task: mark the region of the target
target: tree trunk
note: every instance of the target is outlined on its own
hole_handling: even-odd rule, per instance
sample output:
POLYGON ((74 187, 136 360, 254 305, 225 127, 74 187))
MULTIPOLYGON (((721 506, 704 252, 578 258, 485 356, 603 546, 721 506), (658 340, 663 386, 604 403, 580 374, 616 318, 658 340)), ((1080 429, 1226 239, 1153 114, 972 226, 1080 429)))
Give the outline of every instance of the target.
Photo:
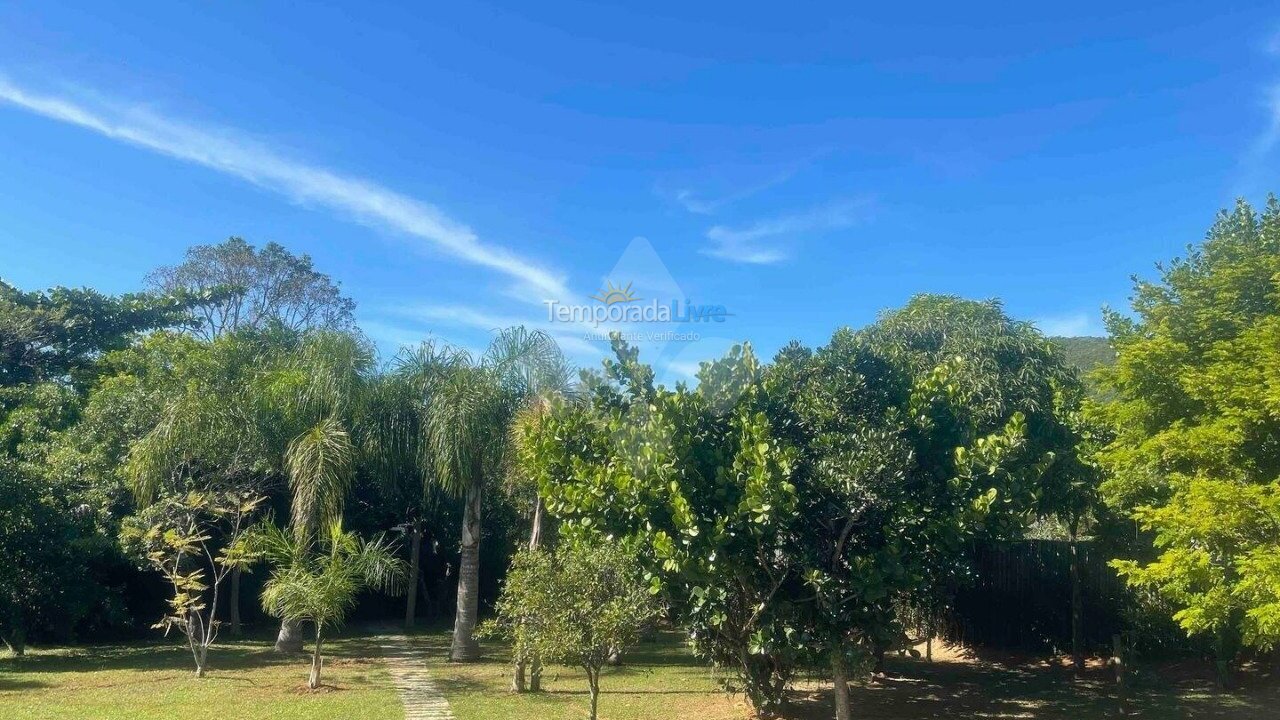
POLYGON ((207 657, 207 646, 200 644, 195 654, 196 666, 195 676, 198 678, 202 678, 206 675, 207 657))
POLYGON ((518 661, 515 666, 513 674, 511 690, 516 693, 522 693, 526 692, 526 663, 523 661, 518 661))
POLYGON ((303 651, 304 641, 300 622, 287 620, 282 622, 278 637, 274 647, 275 651, 281 653, 298 653, 303 651))
POLYGON ((9 625, 11 630, 8 635, 0 636, 6 646, 15 657, 21 657, 25 655, 25 617, 20 607, 15 604, 11 607, 9 615, 9 625))
POLYGON ((321 672, 322 667, 321 650, 322 643, 321 630, 317 627, 312 662, 308 685, 310 690, 315 690, 320 686, 321 672))
POLYGON ((599 669, 595 669, 587 668, 590 694, 590 720, 597 720, 598 716, 599 680, 599 669))
POLYGON ((1119 714, 1123 716, 1128 715, 1128 704, 1126 674, 1127 670, 1121 635, 1115 633, 1112 638, 1113 654, 1113 663, 1117 689, 1117 698, 1119 714))
POLYGON ((481 522, 481 489, 477 484, 467 488, 461 536, 461 560, 458 580, 457 607, 450 660, 457 662, 470 662, 479 659, 479 646, 474 634, 478 611, 479 577, 479 553, 481 522))
MULTIPOLYGON (((535 498, 529 545, 530 550, 537 550, 542 545, 543 523, 543 504, 539 494, 535 498)), ((521 693, 526 692, 526 673, 527 665, 523 660, 515 664, 512 687, 514 692, 521 693)), ((540 666, 535 658, 533 665, 534 671, 531 688, 535 692, 540 690, 540 666)))
POLYGON ((542 667, 539 659, 535 657, 530 664, 529 691, 533 692, 541 692, 541 687, 542 667))
POLYGON ((1232 685, 1231 668, 1231 662, 1236 654, 1230 631, 1225 629, 1219 631, 1215 648, 1215 667, 1218 687, 1222 690, 1230 689, 1232 685))
POLYGON ((1072 661, 1075 672, 1079 673, 1083 672, 1085 664, 1084 657, 1084 625, 1081 571, 1078 539, 1074 526, 1071 533, 1070 552, 1071 610, 1072 626, 1071 630, 1072 654, 1072 661))
POLYGON ((233 569, 231 575, 229 613, 230 633, 235 637, 240 637, 242 630, 241 624, 240 605, 241 569, 238 567, 233 569))
POLYGON ((22 628, 16 628, 12 633, 1 638, 9 651, 16 657, 23 657, 25 654, 25 634, 22 628))
POLYGON ((538 495, 535 500, 529 547, 532 551, 537 549, 542 545, 543 525, 543 515, 544 511, 542 499, 538 495))
POLYGON ((419 522, 415 520, 412 527, 411 536, 411 554, 407 592, 407 599, 405 615, 405 627, 410 628, 414 627, 416 616, 416 604, 418 593, 420 557, 422 538, 422 532, 419 522))
POLYGON ((851 708, 848 684, 848 677, 843 648, 838 646, 832 651, 831 656, 834 701, 836 714, 836 720, 851 720, 851 708))

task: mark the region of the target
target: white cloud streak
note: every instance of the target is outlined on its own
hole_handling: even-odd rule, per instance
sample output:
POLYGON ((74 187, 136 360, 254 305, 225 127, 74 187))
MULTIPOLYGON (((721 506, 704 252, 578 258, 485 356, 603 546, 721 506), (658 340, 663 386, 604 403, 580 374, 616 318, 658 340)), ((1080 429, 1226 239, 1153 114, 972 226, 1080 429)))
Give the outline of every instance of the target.
POLYGON ((787 240, 799 235, 848 227, 863 219, 870 202, 866 197, 760 221, 744 227, 734 228, 723 225, 715 225, 706 231, 706 236, 711 242, 701 250, 702 254, 734 262, 752 264, 773 264, 788 259, 791 253, 787 240))
POLYGON ((55 121, 87 129, 102 136, 221 172, 285 196, 294 202, 325 207, 367 225, 384 227, 421 241, 419 249, 438 251, 461 261, 494 271, 516 282, 518 293, 534 302, 568 297, 563 275, 541 267, 504 247, 481 241, 471 228, 450 218, 437 207, 394 191, 379 184, 287 158, 273 148, 225 128, 201 127, 159 116, 143 108, 108 102, 93 102, 41 94, 27 90, 0 75, 0 101, 55 121))

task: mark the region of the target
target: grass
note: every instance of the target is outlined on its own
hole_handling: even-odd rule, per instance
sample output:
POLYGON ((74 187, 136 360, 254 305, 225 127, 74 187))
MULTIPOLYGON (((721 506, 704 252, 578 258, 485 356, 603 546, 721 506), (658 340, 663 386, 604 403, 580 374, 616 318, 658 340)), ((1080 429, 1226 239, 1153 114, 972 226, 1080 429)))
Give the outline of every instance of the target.
MULTIPOLYGON (((212 653, 210 676, 195 680, 186 649, 172 642, 33 650, 25 659, 0 658, 0 717, 39 720, 67 717, 142 720, 217 716, 249 720, 319 718, 399 719, 404 715, 372 638, 352 636, 331 641, 322 692, 306 692, 307 658, 276 656, 267 637, 219 644, 212 653)), ((861 720, 971 718, 1089 720, 1118 717, 1116 690, 1105 666, 1096 666, 1079 679, 1060 663, 1011 658, 982 658, 948 655, 933 663, 894 657, 889 660, 887 678, 852 688, 855 716, 861 720)), ((721 692, 713 674, 684 649, 677 634, 668 634, 627 654, 624 667, 608 669, 602 679, 601 720, 740 720, 748 715, 744 703, 721 692)), ((546 669, 542 694, 513 695, 508 691, 510 669, 501 645, 484 644, 484 661, 472 664, 448 663, 449 631, 436 629, 419 632, 414 640, 459 720, 582 720, 589 702, 582 670, 556 667, 546 669)), ((1130 716, 1158 720, 1280 720, 1280 681, 1263 673, 1247 674, 1240 690, 1226 694, 1214 690, 1207 668, 1195 663, 1136 677, 1128 701, 1130 716)), ((788 715, 793 720, 823 720, 832 717, 829 688, 818 681, 798 683, 788 715)))
MULTIPOLYGON (((985 659, 950 654, 932 663, 900 657, 888 658, 886 678, 851 687, 855 719, 864 720, 949 720, 961 718, 1088 720, 1117 717, 1119 708, 1113 679, 1106 666, 1096 665, 1079 679, 1062 663, 1011 658, 985 659)), ((607 669, 601 681, 601 720, 650 720, 655 719, 740 720, 748 715, 745 704, 722 693, 711 672, 682 648, 678 634, 670 634, 627 655, 625 667, 607 669)), ((551 668, 544 674, 544 693, 516 695, 509 693, 510 668, 499 645, 484 645, 484 662, 464 665, 447 663, 449 636, 447 630, 421 633, 416 641, 431 652, 430 668, 460 720, 582 720, 588 703, 584 673, 572 668, 551 668)), ((1216 692, 1207 667, 1194 666, 1200 673, 1181 672, 1178 678, 1150 673, 1135 678, 1126 703, 1130 716, 1158 720, 1280 720, 1280 683, 1270 677, 1250 674, 1243 689, 1230 693, 1216 692)), ((795 720, 826 720, 834 716, 829 685, 817 680, 798 682, 786 717, 795 720)))
MULTIPOLYGON (((419 634, 415 642, 430 653, 429 669, 448 699, 458 720, 583 720, 590 704, 585 673, 579 668, 550 667, 543 671, 543 693, 510 694, 511 666, 505 659, 506 650, 496 643, 483 643, 483 662, 471 664, 454 664, 447 661, 450 639, 449 631, 431 631, 419 634)), ((654 720, 658 718, 710 720, 739 720, 747 715, 745 705, 724 695, 710 671, 683 648, 677 636, 668 634, 655 643, 645 644, 626 656, 626 666, 604 670, 601 681, 600 716, 603 720, 654 720)))
POLYGON ((30 650, 25 658, 0 658, 0 717, 39 720, 86 718, 109 720, 163 720, 222 717, 244 720, 335 718, 390 720, 403 718, 399 700, 372 644, 360 638, 340 638, 326 643, 327 655, 322 679, 325 687, 314 693, 305 689, 310 656, 280 656, 271 650, 271 638, 218 643, 210 652, 208 675, 196 680, 193 661, 185 647, 172 642, 30 650))

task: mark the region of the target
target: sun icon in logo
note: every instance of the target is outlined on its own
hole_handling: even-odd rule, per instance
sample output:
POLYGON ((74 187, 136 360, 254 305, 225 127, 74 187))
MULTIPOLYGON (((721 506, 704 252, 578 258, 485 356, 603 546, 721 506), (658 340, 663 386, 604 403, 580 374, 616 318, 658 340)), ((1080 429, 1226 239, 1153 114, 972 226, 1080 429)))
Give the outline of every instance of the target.
POLYGON ((598 294, 591 297, 607 305, 611 305, 617 303, 627 303, 639 300, 632 292, 632 287, 633 283, 629 283, 624 287, 619 286, 615 287, 611 281, 607 281, 607 287, 598 294))

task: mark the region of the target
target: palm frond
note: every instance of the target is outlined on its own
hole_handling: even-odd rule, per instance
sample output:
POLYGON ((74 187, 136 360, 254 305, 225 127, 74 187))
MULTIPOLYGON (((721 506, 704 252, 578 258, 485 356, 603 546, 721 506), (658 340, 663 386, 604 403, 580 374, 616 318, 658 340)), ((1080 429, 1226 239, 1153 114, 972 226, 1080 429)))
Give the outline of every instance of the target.
POLYGON ((291 442, 286 454, 286 463, 292 495, 291 512, 291 524, 299 537, 303 537, 341 516, 343 502, 352 481, 355 452, 349 434, 334 417, 327 417, 291 442))

